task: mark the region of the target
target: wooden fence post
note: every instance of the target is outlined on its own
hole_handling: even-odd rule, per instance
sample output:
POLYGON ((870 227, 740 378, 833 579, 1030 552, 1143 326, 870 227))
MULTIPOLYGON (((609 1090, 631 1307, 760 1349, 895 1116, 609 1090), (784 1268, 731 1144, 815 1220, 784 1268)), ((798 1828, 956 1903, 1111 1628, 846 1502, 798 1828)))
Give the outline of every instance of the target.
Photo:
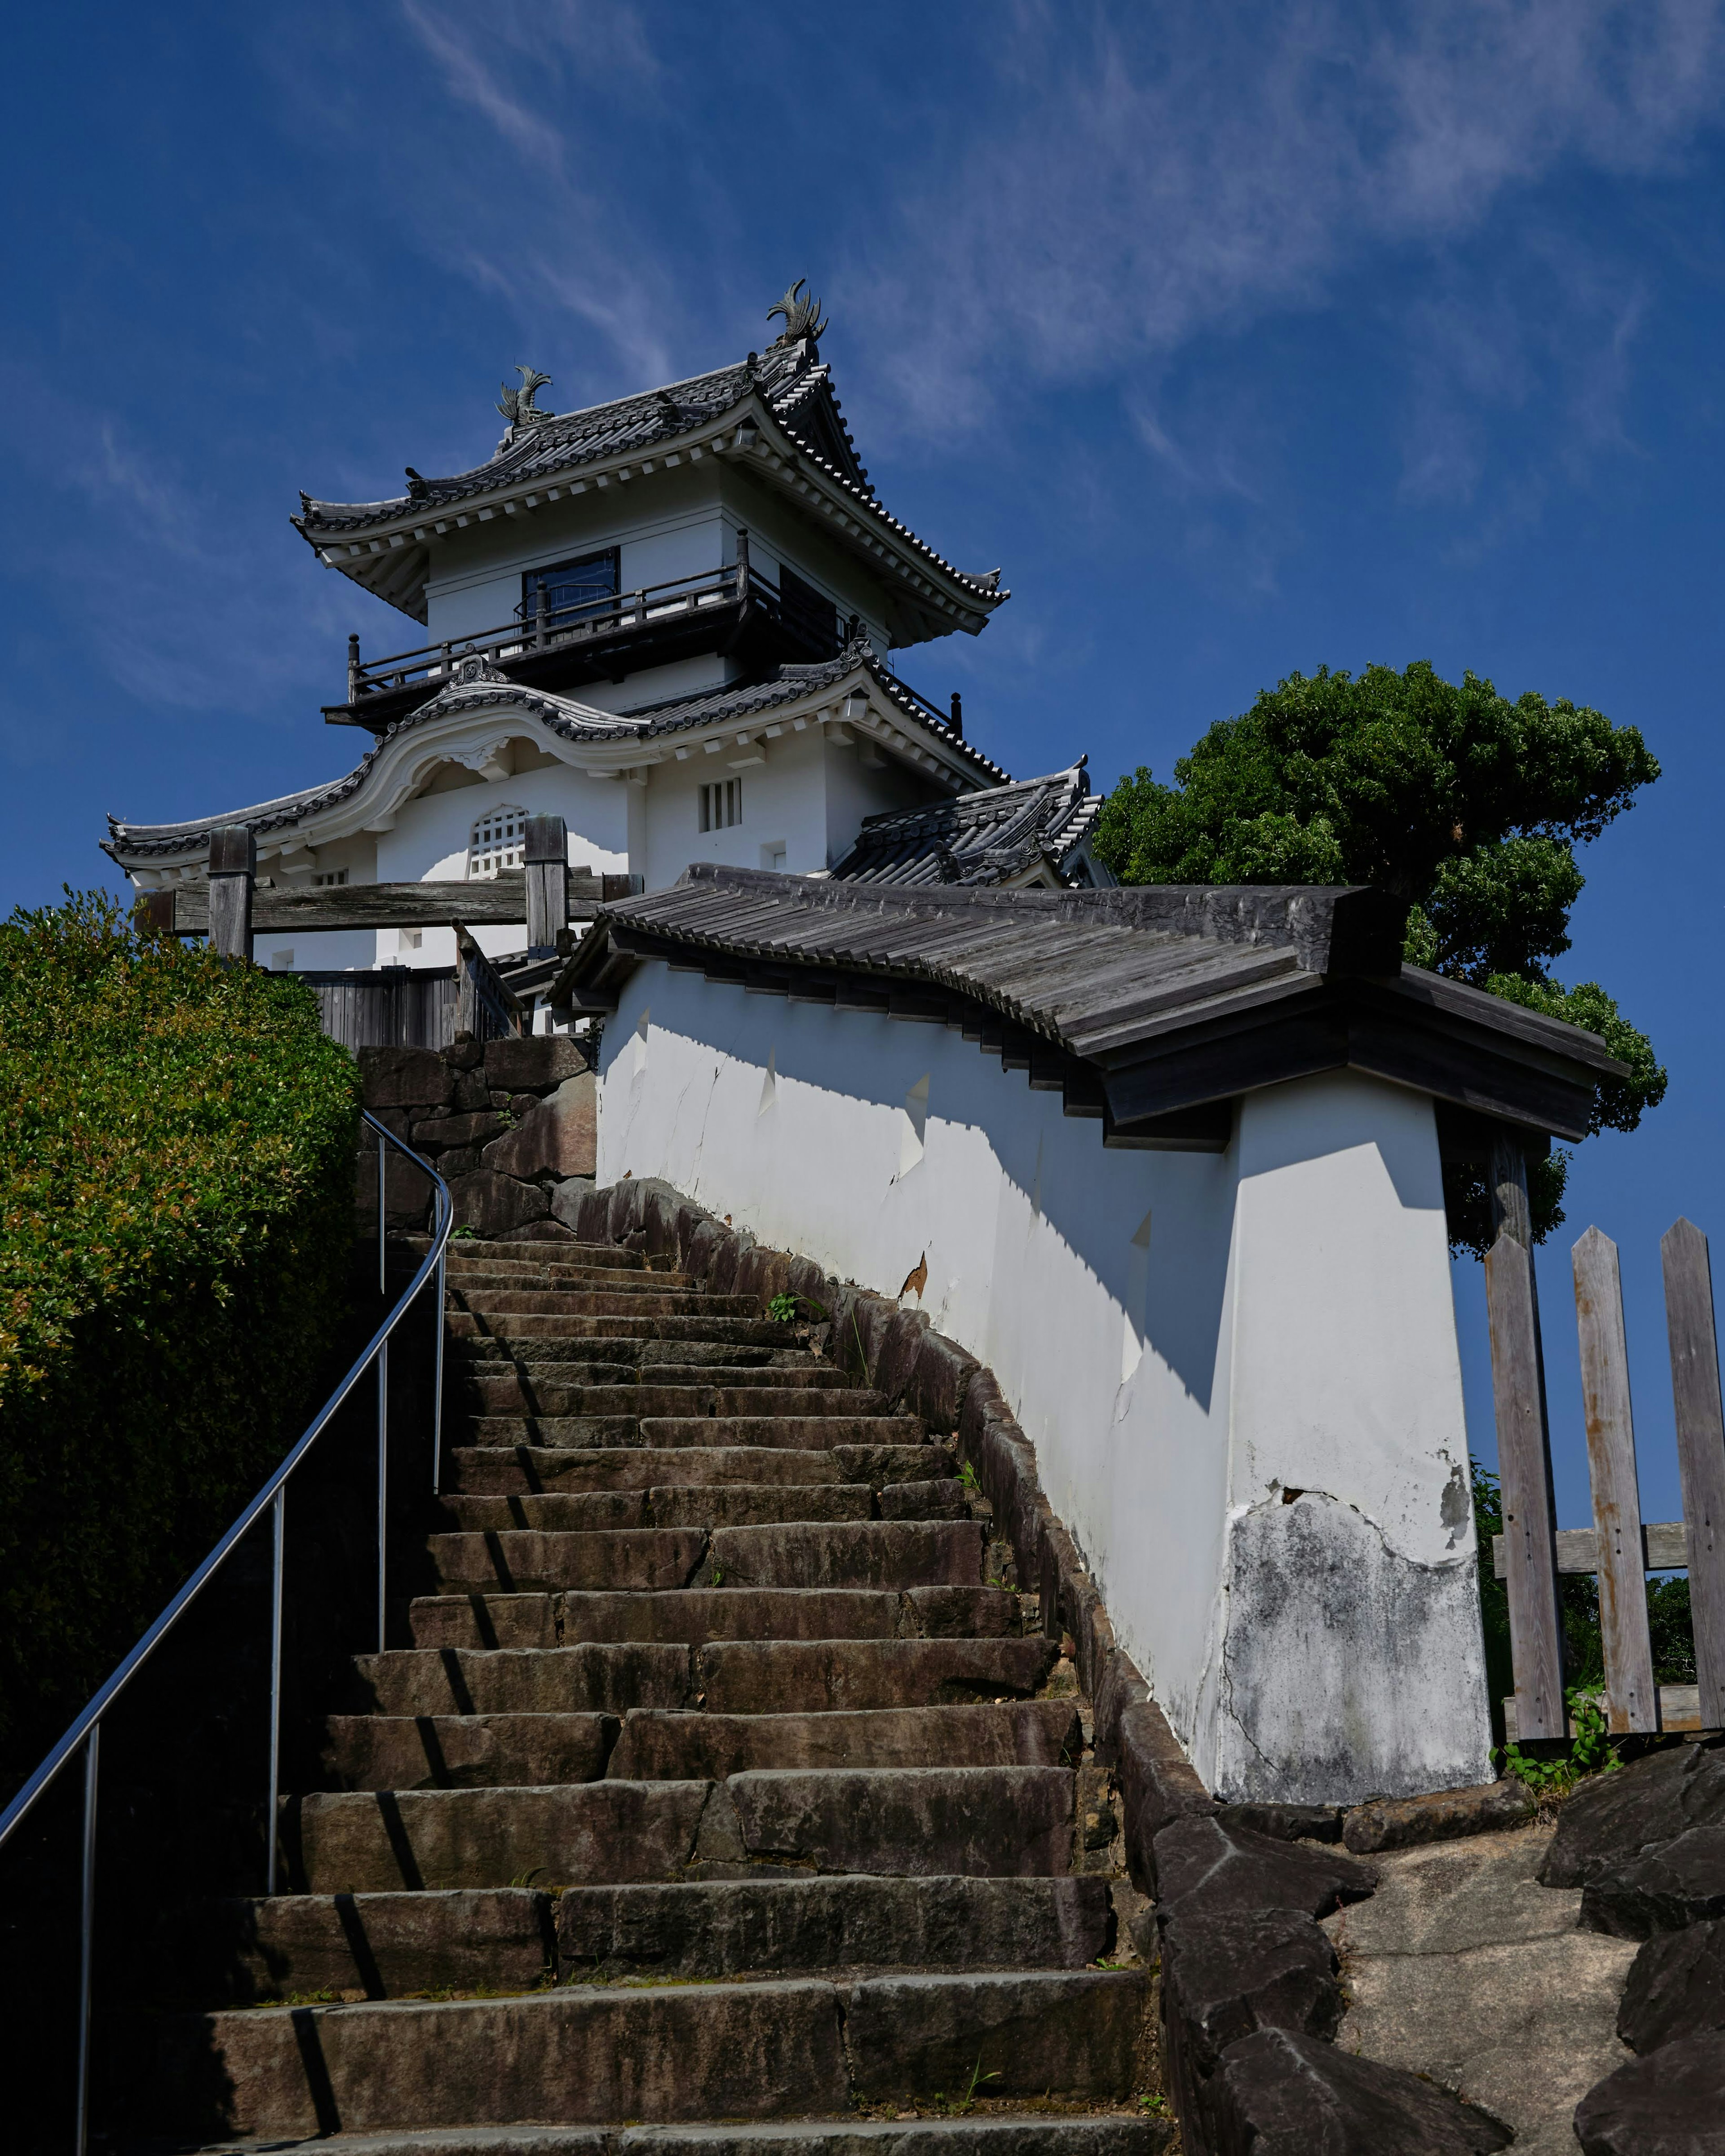
POLYGON ((1680 1219, 1662 1238, 1661 1250, 1683 1509, 1687 1533, 1687 1554, 1701 1727, 1706 1730, 1725 1727, 1725 1435, 1707 1240, 1687 1219, 1680 1219))
POLYGON ((1567 1730, 1556 1582, 1555 1527, 1542 1356, 1530 1250, 1506 1225, 1485 1260, 1507 1563, 1508 1608, 1516 1683, 1517 1741, 1563 1738, 1567 1730))
POLYGON ((554 954, 559 934, 568 927, 567 828, 563 817, 547 814, 526 817, 524 851, 528 955, 537 958, 554 954))
POLYGON ((250 962, 253 955, 252 903, 256 867, 256 840, 248 826, 227 824, 211 830, 208 858, 208 933, 210 947, 223 957, 250 962))
POLYGON ((1619 1733, 1656 1732, 1660 1724, 1653 1676, 1630 1385, 1617 1247, 1593 1226, 1574 1245, 1572 1254, 1586 1433, 1595 1532, 1603 1655, 1610 1728, 1619 1733))

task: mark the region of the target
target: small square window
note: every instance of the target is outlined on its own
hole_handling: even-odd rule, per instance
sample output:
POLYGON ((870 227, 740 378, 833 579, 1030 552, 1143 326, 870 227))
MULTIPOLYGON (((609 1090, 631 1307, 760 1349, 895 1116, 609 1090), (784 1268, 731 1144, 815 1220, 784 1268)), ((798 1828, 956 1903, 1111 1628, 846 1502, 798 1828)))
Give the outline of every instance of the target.
POLYGON ((703 833, 727 828, 742 823, 742 779, 731 779, 701 785, 699 829, 703 833))
POLYGON ((312 880, 315 887, 335 887, 346 886, 348 881, 348 870, 344 868, 315 873, 312 880))

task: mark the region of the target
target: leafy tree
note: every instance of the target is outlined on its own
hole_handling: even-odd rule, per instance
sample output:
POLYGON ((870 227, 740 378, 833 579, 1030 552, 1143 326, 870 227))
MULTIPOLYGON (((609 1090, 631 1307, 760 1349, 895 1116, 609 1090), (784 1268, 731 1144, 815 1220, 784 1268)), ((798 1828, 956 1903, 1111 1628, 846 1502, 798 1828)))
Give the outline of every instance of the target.
MULTIPOLYGON (((1144 767, 1122 780, 1106 801, 1096 831, 1098 854, 1125 883, 1373 883, 1407 901, 1406 960, 1599 1033, 1630 1075, 1599 1083, 1589 1128, 1630 1130, 1663 1096, 1667 1077, 1646 1037, 1620 1015, 1615 1001, 1595 982, 1566 988, 1548 969, 1569 947, 1568 915, 1584 883, 1575 858, 1660 773, 1638 730, 1614 725, 1599 711, 1528 693, 1512 703, 1471 672, 1455 685, 1419 661, 1401 672, 1384 666, 1288 677, 1241 716, 1214 724, 1163 785, 1144 767)), ((1481 1252, 1491 1240, 1490 1209, 1482 1173, 1461 1166, 1445 1172, 1450 1234, 1456 1245, 1481 1252)), ((1535 1238, 1560 1224, 1567 1155, 1529 1163, 1535 1238)))

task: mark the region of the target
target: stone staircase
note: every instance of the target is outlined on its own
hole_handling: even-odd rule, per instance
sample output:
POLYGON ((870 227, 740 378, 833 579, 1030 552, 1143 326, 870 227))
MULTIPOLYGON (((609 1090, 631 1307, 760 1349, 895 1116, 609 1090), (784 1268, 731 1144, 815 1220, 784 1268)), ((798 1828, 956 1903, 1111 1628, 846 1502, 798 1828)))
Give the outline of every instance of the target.
POLYGON ((187 1934, 199 2011, 167 2022, 160 2060, 168 2124, 208 2147, 341 2135, 369 2149, 786 2152, 1142 2156, 1170 2141, 1156 2088, 1148 1979, 1130 1943, 1117 1807, 1089 1750, 1089 1709, 952 1451, 766 1317, 754 1296, 716 1294, 632 1250, 557 1240, 449 1245, 445 1491, 403 1560, 388 1652, 359 1656, 324 1730, 323 1785, 284 1800, 285 1895, 207 1906, 187 1934))

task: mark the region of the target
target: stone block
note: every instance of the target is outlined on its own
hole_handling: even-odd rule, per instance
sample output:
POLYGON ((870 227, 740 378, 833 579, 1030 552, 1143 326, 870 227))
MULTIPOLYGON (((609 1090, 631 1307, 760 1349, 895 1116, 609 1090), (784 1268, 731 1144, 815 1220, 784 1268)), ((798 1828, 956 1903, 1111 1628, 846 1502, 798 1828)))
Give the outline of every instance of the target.
POLYGON ((718 1642, 699 1650, 696 1686, 711 1712, 742 1714, 841 1712, 908 1706, 951 1705, 964 1701, 1029 1696, 1044 1685, 1054 1658, 1053 1644, 1040 1639, 904 1640, 718 1642))
POLYGON ((1143 1893, 1157 1895, 1155 1842, 1160 1833, 1174 1820, 1214 1813, 1216 1803, 1186 1758, 1160 1708, 1152 1699, 1122 1709, 1116 1737, 1126 1853, 1134 1885, 1143 1893))
POLYGON ((1332 2044, 1288 2030, 1265 2029, 1240 2040, 1224 2052, 1206 2091, 1207 2146, 1217 2156, 1486 2156, 1508 2145, 1512 2133, 1496 2121, 1416 2076, 1345 2052, 1332 2044))
POLYGON ((1147 1999, 1146 1981, 1138 1971, 1006 1973, 966 1977, 909 1975, 865 1979, 850 1987, 845 2028, 856 2094, 865 2099, 962 2094, 973 2082, 991 2097, 1053 2096, 1068 2100, 1122 2101, 1132 2088, 1147 1999))
POLYGON ((1312 1845, 1286 1843, 1224 1824, 1217 1816, 1180 1818, 1156 1835, 1153 1854, 1158 1900, 1166 1917, 1184 1907, 1189 1916, 1199 1910, 1207 1915, 1229 1911, 1297 1910, 1313 1918, 1325 1917, 1343 1903, 1365 1897, 1378 1882, 1376 1869, 1343 1855, 1322 1852, 1312 1845))
POLYGON ((976 1768, 929 1769, 744 1772, 725 1784, 737 1810, 744 1847, 750 1853, 825 1872, 886 1872, 908 1876, 1059 1876, 1070 1871, 1074 1775, 1055 1768, 976 1768))
POLYGON ((437 1108, 448 1105, 454 1086, 452 1073, 437 1051, 426 1048, 372 1046, 361 1049, 358 1057, 364 1106, 373 1110, 392 1107, 437 1108))
POLYGON ((1698 1922, 1725 1917, 1725 1826, 1700 1826, 1627 1861, 1595 1873, 1584 1886, 1579 1920, 1583 1927, 1622 1938, 1642 1939, 1698 1922))
POLYGON ((1111 1769, 1118 1765, 1118 1732, 1121 1718, 1127 1707, 1149 1702, 1151 1691, 1130 1657, 1117 1646, 1106 1661, 1093 1695, 1093 1725, 1096 1754, 1099 1763, 1111 1769))
POLYGON ((322 1759, 334 1788, 364 1791, 550 1785, 601 1779, 619 1726, 615 1717, 605 1714, 531 1712, 436 1716, 336 1715, 327 1718, 322 1759))
POLYGON ((882 1520, 968 1519, 970 1512, 969 1493, 962 1481, 947 1478, 927 1478, 910 1482, 886 1485, 877 1492, 882 1520))
POLYGON ((1344 1814, 1342 1807, 1332 1805, 1282 1804, 1270 1802, 1242 1802, 1219 1805, 1216 1816, 1224 1824, 1284 1841, 1309 1840, 1333 1844, 1342 1839, 1344 1814))
POLYGON ((909 1620, 906 1630, 916 1635, 931 1638, 999 1638, 1013 1630, 1016 1616, 1015 1596, 1004 1590, 985 1587, 932 1586, 907 1589, 903 1598, 909 1620))
POLYGON ((1399 1799, 1377 1799, 1353 1807, 1345 1815, 1342 1837, 1348 1851, 1363 1854, 1500 1830, 1522 1824, 1532 1815, 1536 1802, 1526 1787, 1512 1777, 1490 1784, 1441 1791, 1399 1799))
POLYGON ((1593 2088, 1576 2108, 1574 2129, 1584 2156, 1713 2156, 1722 2145, 1722 2122, 1725 2122, 1725 2029, 1681 2038, 1622 2066, 1593 2088))
POLYGON ((1189 1916, 1176 1912, 1163 1929, 1161 1957, 1162 2009, 1189 2088, 1211 2076, 1221 2055, 1230 2045, 1260 2028, 1286 2029, 1317 2039, 1332 2039, 1341 2024, 1344 2005, 1334 1947, 1313 1920, 1290 1908, 1215 1912, 1202 1907, 1189 1916))
POLYGON ((978 1584, 983 1530, 975 1522, 880 1521, 818 1526, 787 1525, 719 1529, 711 1537, 711 1557, 726 1582, 736 1585, 803 1589, 967 1586, 978 1584))
POLYGON ((483 1165, 495 1171, 527 1179, 547 1174, 559 1178, 592 1176, 595 1169, 597 1126, 596 1081, 592 1072, 583 1071, 563 1081, 542 1101, 532 1106, 516 1128, 492 1139, 482 1154, 483 1165))
POLYGON ((489 1110, 424 1118, 413 1124, 411 1141, 418 1150, 434 1152, 455 1147, 469 1148, 480 1146, 495 1137, 506 1127, 503 1116, 489 1110))
POLYGON ((483 1063, 486 1086, 493 1091, 544 1092, 588 1068, 582 1049, 568 1035, 546 1035, 499 1038, 485 1043, 483 1063))
POLYGON ((1641 1948, 1629 1971, 1618 2015, 1617 2033, 1636 2053, 1645 2054, 1680 2038, 1725 2029, 1725 1920, 1712 1920, 1653 1937, 1641 1948))
POLYGON ((547 1194, 542 1189, 483 1168, 454 1179, 449 1184, 456 1226, 472 1226, 481 1239, 506 1236, 531 1221, 547 1217, 550 1206, 547 1194))

